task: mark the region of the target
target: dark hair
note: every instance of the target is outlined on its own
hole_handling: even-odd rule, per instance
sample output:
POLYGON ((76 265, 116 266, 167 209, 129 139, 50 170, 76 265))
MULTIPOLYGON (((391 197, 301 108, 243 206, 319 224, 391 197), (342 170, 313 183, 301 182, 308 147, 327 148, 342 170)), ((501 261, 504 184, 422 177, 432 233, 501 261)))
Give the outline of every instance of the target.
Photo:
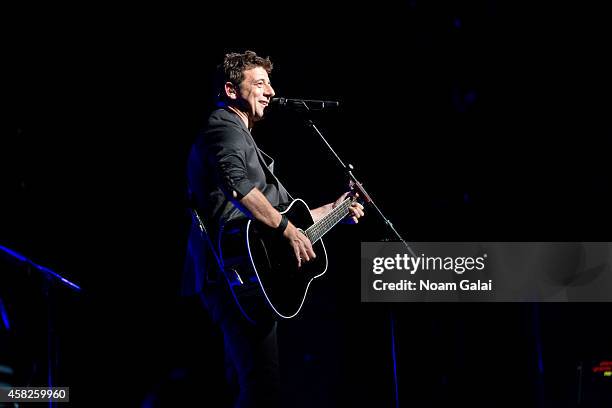
POLYGON ((226 82, 230 82, 237 87, 244 79, 244 71, 257 67, 263 67, 269 75, 272 71, 273 65, 269 57, 264 58, 259 56, 254 51, 246 50, 243 54, 237 53, 231 53, 225 54, 223 63, 217 66, 215 82, 215 88, 217 91, 217 101, 225 101, 225 95, 224 86, 226 82))

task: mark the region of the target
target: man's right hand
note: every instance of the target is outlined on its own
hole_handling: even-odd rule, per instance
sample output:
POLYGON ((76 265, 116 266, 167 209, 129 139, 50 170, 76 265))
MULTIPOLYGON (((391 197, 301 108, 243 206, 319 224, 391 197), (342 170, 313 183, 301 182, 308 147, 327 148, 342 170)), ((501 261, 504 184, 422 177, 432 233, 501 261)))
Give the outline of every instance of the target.
POLYGON ((306 262, 317 257, 312 247, 312 245, 308 237, 304 233, 299 230, 290 222, 289 222, 283 234, 288 240, 294 252, 298 264, 298 268, 301 267, 302 261, 306 262))
MULTIPOLYGON (((281 214, 275 209, 264 195, 257 188, 253 188, 250 192, 245 195, 239 202, 250 212, 250 216, 271 228, 278 228, 281 221, 281 214)), ((293 250, 297 260, 298 266, 300 268, 303 260, 305 262, 316 257, 309 239, 305 234, 300 232, 290 221, 283 232, 283 236, 287 238, 293 250)))

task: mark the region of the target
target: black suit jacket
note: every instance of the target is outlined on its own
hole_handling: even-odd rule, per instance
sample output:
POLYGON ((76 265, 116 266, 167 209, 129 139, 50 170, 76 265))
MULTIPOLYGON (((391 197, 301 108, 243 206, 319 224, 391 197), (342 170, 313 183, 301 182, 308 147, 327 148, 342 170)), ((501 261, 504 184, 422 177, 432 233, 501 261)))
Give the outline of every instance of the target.
MULTIPOLYGON (((188 184, 192 204, 206 224, 212 242, 216 242, 216 234, 221 224, 238 217, 244 217, 245 213, 238 201, 256 187, 260 190, 273 206, 279 206, 289 202, 289 195, 286 190, 273 174, 273 160, 258 148, 250 132, 240 118, 233 112, 223 109, 218 109, 211 114, 206 127, 196 140, 191 149, 187 167, 188 184)), ((189 235, 187 253, 181 291, 186 295, 195 294, 200 292, 208 272, 216 268, 216 262, 205 239, 197 225, 193 223, 189 235)))

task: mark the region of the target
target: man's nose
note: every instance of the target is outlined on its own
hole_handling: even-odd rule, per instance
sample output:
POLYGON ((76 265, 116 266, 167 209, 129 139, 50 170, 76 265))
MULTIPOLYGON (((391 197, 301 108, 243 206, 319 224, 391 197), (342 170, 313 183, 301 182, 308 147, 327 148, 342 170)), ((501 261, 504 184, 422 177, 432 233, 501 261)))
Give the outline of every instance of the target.
POLYGON ((275 92, 271 85, 267 85, 267 86, 265 90, 265 96, 269 96, 270 98, 274 96, 275 94, 275 92))

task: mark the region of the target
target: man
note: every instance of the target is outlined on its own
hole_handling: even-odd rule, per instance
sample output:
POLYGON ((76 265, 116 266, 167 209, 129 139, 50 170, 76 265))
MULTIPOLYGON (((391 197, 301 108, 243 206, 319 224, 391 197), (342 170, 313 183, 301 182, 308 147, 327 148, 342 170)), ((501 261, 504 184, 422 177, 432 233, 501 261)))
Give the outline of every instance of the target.
MULTIPOLYGON (((273 173, 273 161, 258 148, 250 132, 255 123, 263 118, 265 110, 275 93, 268 78, 273 66, 269 59, 260 57, 250 50, 242 54, 236 53, 227 54, 217 70, 218 108, 210 115, 206 128, 192 147, 188 162, 188 182, 193 206, 206 225, 208 236, 203 238, 196 222, 192 227, 189 241, 187 261, 183 283, 184 293, 199 293, 214 322, 220 326, 224 337, 227 360, 237 379, 239 390, 236 407, 278 405, 279 390, 278 355, 276 340, 276 323, 270 319, 257 320, 257 324, 249 323, 240 312, 224 280, 219 277, 220 273, 215 260, 214 245, 216 234, 224 223, 245 216, 259 221, 283 236, 289 249, 293 251, 298 267, 316 257, 309 239, 275 208, 290 201, 290 196, 273 173)), ((344 193, 333 203, 311 210, 312 218, 317 221, 344 200, 348 193, 344 193)), ((364 215, 363 206, 355 201, 347 218, 355 223, 364 215)))

